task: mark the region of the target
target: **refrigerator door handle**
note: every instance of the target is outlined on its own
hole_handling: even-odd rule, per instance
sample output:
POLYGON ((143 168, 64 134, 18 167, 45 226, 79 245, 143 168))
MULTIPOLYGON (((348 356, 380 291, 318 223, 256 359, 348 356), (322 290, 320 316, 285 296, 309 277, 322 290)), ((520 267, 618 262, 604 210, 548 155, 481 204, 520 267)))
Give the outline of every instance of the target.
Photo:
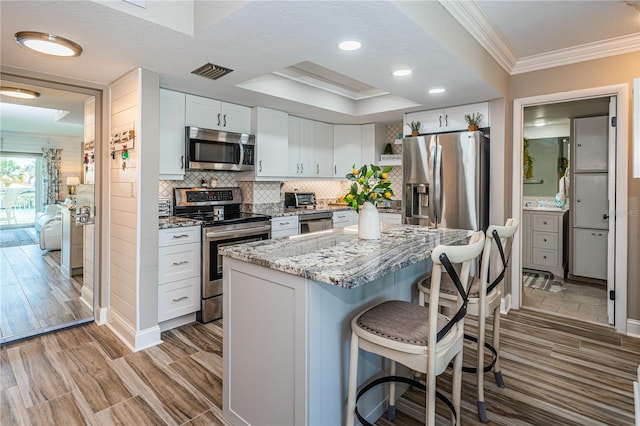
POLYGON ((442 218, 442 161, 442 147, 437 144, 435 150, 436 155, 435 159, 434 176, 434 181, 435 185, 434 190, 435 194, 434 198, 435 202, 435 220, 432 221, 439 225, 442 218))
POLYGON ((436 213, 435 198, 435 171, 436 151, 437 147, 433 140, 432 140, 429 147, 429 159, 428 170, 430 175, 429 178, 428 207, 428 214, 430 222, 436 225, 435 211, 436 213))

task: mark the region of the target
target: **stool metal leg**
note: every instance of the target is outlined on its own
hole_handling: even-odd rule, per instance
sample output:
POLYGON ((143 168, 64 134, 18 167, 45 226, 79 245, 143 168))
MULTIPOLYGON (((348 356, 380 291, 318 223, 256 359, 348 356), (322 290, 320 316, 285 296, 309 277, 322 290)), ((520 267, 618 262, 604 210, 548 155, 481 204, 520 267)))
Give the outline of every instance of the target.
POLYGON ((348 392, 347 415, 346 426, 353 426, 355 421, 356 391, 357 393, 357 374, 359 350, 359 337, 352 331, 351 341, 350 356, 349 377, 348 392))

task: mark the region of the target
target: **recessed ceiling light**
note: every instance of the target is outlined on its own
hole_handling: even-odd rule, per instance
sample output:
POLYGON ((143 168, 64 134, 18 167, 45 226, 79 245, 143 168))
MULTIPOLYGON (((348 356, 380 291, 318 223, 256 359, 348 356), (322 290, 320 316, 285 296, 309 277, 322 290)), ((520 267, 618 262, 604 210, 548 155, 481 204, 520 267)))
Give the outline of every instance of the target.
POLYGON ((433 88, 435 89, 430 89, 429 92, 431 94, 437 94, 444 93, 446 90, 443 88, 433 88))
POLYGON ((340 43, 339 43, 338 47, 343 50, 347 51, 351 51, 355 50, 360 49, 362 45, 360 42, 353 40, 348 40, 340 43))
POLYGON ((3 95, 23 99, 34 99, 39 97, 40 93, 31 90, 19 88, 2 86, 0 89, 0 94, 3 95))
POLYGON ((401 69, 399 70, 393 71, 393 73, 392 74, 397 77, 412 75, 412 70, 408 69, 401 69))
POLYGON ((534 121, 533 126, 537 127, 541 127, 546 125, 546 123, 544 122, 535 122, 534 121))
POLYGON ((17 43, 24 47, 34 51, 49 55, 61 57, 72 57, 79 56, 82 52, 81 46, 70 40, 54 35, 40 32, 28 31, 15 33, 15 38, 17 43))

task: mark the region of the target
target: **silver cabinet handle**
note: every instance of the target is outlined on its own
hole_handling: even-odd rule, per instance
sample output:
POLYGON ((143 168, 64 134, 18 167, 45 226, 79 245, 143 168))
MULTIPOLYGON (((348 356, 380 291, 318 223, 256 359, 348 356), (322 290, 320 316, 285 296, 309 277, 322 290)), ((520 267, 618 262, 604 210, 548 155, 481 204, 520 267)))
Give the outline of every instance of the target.
POLYGON ((300 165, 300 174, 303 174, 304 173, 303 164, 302 162, 300 165))
POLYGON ((543 239, 544 242, 547 242, 547 239, 543 239))
POLYGON ((224 123, 223 124, 224 128, 225 127, 227 126, 226 115, 225 113, 223 116, 224 123))
POLYGON ((221 115, 219 112, 217 115, 218 121, 217 125, 220 126, 221 122, 221 115))
POLYGON ((180 161, 180 168, 181 170, 184 169, 184 156, 185 155, 181 156, 180 161))
POLYGON ((296 168, 296 174, 300 174, 300 165, 301 164, 297 163, 296 168))
POLYGON ((334 175, 337 174, 337 166, 334 165, 334 175))
POLYGON ((544 223, 542 224, 547 225, 547 222, 545 221, 542 222, 544 223))
POLYGON ((188 296, 183 296, 177 299, 172 299, 173 302, 178 302, 183 300, 188 299, 188 296))
POLYGON ((603 234, 601 233, 593 233, 590 235, 595 236, 603 236, 603 234))
POLYGON ((317 174, 319 174, 319 164, 315 165, 317 166, 317 174))
POLYGON ((282 226, 288 225, 291 223, 289 222, 280 222, 279 225, 282 226))
POLYGON ((260 160, 259 163, 259 171, 262 172, 262 160, 260 160))
POLYGON ((186 261, 181 261, 179 262, 173 262, 174 267, 175 266, 179 266, 184 264, 188 264, 190 262, 186 261))
POLYGON ((439 121, 439 127, 442 127, 442 116, 440 115, 438 119, 439 121))
POLYGON ((189 234, 183 234, 179 235, 173 235, 172 238, 175 239, 179 239, 187 237, 189 237, 189 234))
POLYGON ((448 127, 448 115, 445 115, 445 127, 448 127))
POLYGON ((581 199, 577 199, 576 202, 579 202, 577 203, 581 202, 581 199))

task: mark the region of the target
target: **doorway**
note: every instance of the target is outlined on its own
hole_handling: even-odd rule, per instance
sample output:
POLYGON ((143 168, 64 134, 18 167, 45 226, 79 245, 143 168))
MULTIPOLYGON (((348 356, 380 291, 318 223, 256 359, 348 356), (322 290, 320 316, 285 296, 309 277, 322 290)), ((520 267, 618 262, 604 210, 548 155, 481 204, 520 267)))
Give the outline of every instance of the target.
POLYGON ((613 312, 609 320, 607 294, 607 221, 602 220, 603 213, 609 210, 608 199, 615 199, 615 193, 608 197, 608 143, 615 144, 615 140, 609 141, 610 103, 615 101, 615 97, 599 97, 588 99, 528 106, 523 109, 523 136, 522 237, 522 307, 604 325, 613 324, 613 312))
MULTIPOLYGON (((524 112, 527 107, 599 98, 616 97, 614 114, 618 125, 611 128, 610 140, 614 141, 609 147, 609 163, 614 171, 608 183, 609 194, 615 194, 610 200, 608 212, 627 212, 628 164, 627 166, 629 117, 628 110, 628 85, 611 86, 518 99, 514 100, 514 115, 513 140, 521 142, 513 144, 513 167, 512 208, 513 214, 520 217, 520 223, 524 226, 523 203, 523 189, 525 176, 523 168, 524 148, 524 112)), ((622 333, 626 332, 627 261, 626 257, 627 245, 627 216, 612 214, 609 225, 607 263, 607 285, 614 291, 607 291, 606 297, 610 318, 609 323, 615 326, 616 330, 622 333)), ((507 307, 520 308, 523 304, 523 253, 526 257, 525 236, 518 233, 514 241, 514 250, 513 267, 511 272, 512 286, 511 298, 505 300, 507 307)))
POLYGON ((94 109, 102 93, 98 90, 2 74, 2 87, 15 87, 35 92, 37 96, 32 99, 13 98, 3 95, 1 103, 1 135, 0 156, 2 160, 2 211, 0 261, 2 272, 2 283, 0 287, 0 345, 67 327, 93 321, 96 302, 96 251, 97 239, 92 225, 87 227, 76 226, 75 203, 79 193, 93 199, 95 169, 100 123, 94 109), (29 239, 18 236, 17 231, 31 235, 29 239), (15 191, 19 193, 15 203, 11 203, 15 191))

